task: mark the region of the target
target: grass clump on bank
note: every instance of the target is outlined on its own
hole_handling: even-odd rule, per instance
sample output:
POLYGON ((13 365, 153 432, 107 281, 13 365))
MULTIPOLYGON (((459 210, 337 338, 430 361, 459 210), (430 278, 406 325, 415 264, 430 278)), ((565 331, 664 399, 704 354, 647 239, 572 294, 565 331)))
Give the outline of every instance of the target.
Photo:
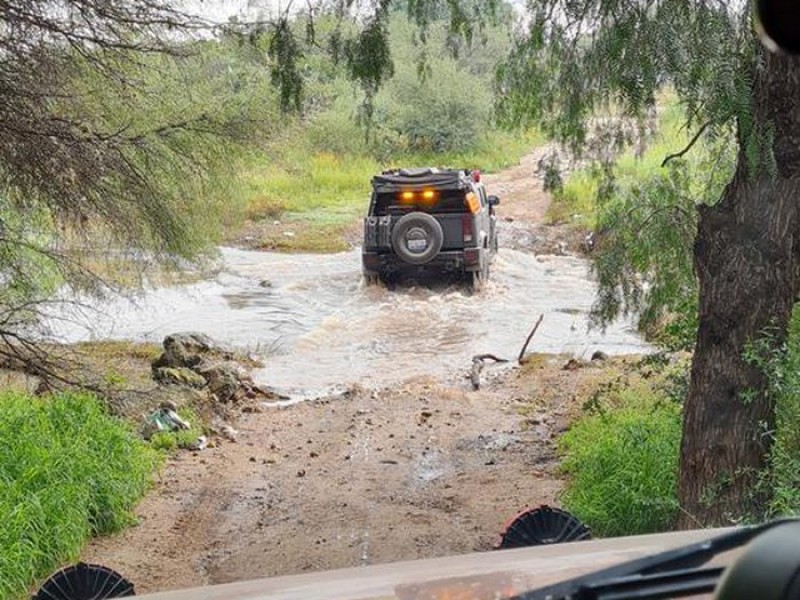
POLYGON ((114 532, 132 523, 131 510, 150 485, 152 475, 158 463, 158 453, 151 449, 120 421, 107 415, 96 398, 82 393, 65 393, 46 398, 36 398, 21 394, 0 393, 0 600, 10 600, 22 597, 34 581, 47 575, 66 561, 75 559, 90 536, 114 532))
MULTIPOLYGON (((772 355, 767 355, 758 348, 758 344, 748 351, 750 361, 764 371, 769 381, 770 391, 774 398, 776 409, 775 431, 769 432, 773 437, 773 445, 770 460, 770 470, 764 478, 764 485, 768 486, 770 501, 766 516, 773 517, 800 515, 800 308, 796 303, 790 323, 788 338, 782 349, 772 355)), ((765 344, 765 349, 771 345, 765 344)))
MULTIPOLYGON (((677 483, 681 428, 681 405, 688 382, 688 364, 684 360, 672 365, 655 357, 641 361, 635 373, 621 376, 612 384, 603 386, 585 403, 584 413, 561 438, 562 467, 568 479, 562 498, 563 506, 589 525, 597 536, 632 535, 670 530, 678 514, 677 483)), ((750 515, 754 521, 800 514, 800 355, 800 309, 796 304, 785 345, 768 355, 765 349, 773 346, 755 341, 747 350, 748 360, 765 373, 776 408, 775 429, 764 433, 772 436, 773 445, 768 468, 763 474, 759 489, 770 501, 762 507, 761 515, 750 515)))
POLYGON ((595 535, 602 537, 650 533, 669 529, 677 514, 677 471, 681 431, 681 407, 663 386, 668 379, 659 375, 652 381, 639 381, 608 389, 597 395, 587 404, 586 413, 561 437, 560 448, 563 453, 562 467, 569 480, 562 497, 563 505, 591 527, 595 535))

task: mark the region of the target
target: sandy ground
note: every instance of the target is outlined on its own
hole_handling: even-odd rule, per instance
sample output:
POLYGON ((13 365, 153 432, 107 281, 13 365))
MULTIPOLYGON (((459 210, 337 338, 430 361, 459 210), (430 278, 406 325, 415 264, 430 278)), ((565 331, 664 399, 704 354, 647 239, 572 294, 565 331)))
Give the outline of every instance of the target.
MULTIPOLYGON (((240 414, 231 423, 238 432, 235 441, 214 437, 213 446, 198 452, 182 451, 168 461, 153 491, 137 508, 138 525, 116 536, 97 540, 87 547, 81 559, 113 567, 133 582, 140 593, 302 572, 490 550, 507 521, 526 508, 544 504, 557 505, 562 482, 557 470, 556 439, 603 375, 600 363, 586 364, 576 370, 564 370, 568 357, 538 356, 527 364, 487 368, 480 391, 473 390, 466 379, 459 385, 446 385, 429 378, 416 379, 391 389, 371 390, 355 386, 341 396, 284 407, 266 407, 240 414)), ((530 250, 564 250, 568 235, 541 225, 549 200, 534 177, 536 152, 516 167, 486 178, 490 191, 501 196, 500 216, 505 222, 503 243, 530 250)))

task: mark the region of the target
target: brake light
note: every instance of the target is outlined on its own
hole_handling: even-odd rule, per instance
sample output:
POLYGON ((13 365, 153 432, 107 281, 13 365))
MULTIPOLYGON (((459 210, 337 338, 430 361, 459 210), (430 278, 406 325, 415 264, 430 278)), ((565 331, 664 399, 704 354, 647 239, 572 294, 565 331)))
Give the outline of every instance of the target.
POLYGON ((466 195, 465 200, 465 206, 467 207, 471 214, 478 214, 480 211, 480 202, 477 197, 474 193, 471 192, 466 195))
POLYGON ((462 217, 462 234, 464 242, 473 242, 473 219, 471 214, 463 214, 462 217))
POLYGON ((436 196, 436 192, 433 190, 425 190, 422 192, 422 196, 423 200, 430 202, 435 200, 436 196))
POLYGON ((413 202, 414 198, 414 192, 412 191, 405 191, 400 194, 400 200, 405 203, 409 203, 413 202))

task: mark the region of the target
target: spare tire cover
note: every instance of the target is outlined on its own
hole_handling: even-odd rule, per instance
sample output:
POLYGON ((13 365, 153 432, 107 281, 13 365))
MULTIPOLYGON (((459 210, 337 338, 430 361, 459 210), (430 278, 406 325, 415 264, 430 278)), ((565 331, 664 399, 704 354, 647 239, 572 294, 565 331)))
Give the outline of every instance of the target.
POLYGON ((433 216, 422 212, 412 212, 399 219, 394 226, 391 237, 392 247, 399 258, 408 264, 420 265, 428 263, 436 257, 440 251, 443 243, 443 232, 441 226, 433 216))

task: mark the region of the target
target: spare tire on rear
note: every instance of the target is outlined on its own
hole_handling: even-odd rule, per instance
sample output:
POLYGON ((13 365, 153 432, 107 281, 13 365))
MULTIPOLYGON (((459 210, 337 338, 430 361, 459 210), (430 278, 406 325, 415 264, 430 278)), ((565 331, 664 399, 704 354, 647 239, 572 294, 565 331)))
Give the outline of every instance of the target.
POLYGON ((397 256, 404 262, 414 265, 423 265, 434 259, 439 253, 442 247, 444 236, 441 226, 433 216, 422 212, 414 212, 401 217, 394 226, 391 236, 392 246, 397 256))

